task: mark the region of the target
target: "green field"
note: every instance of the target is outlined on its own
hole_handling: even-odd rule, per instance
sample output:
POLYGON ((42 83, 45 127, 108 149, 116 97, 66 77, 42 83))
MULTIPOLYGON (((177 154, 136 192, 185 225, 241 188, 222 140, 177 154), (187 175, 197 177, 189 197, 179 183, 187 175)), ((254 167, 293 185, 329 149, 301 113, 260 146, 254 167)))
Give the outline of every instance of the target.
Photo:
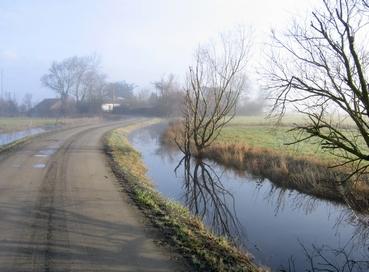
POLYGON ((263 148, 270 149, 288 154, 300 156, 312 156, 321 159, 332 159, 332 155, 327 152, 324 152, 316 141, 304 142, 292 145, 286 145, 289 143, 294 142, 298 135, 294 132, 288 131, 293 127, 293 123, 299 123, 303 122, 303 118, 299 116, 287 116, 280 126, 275 126, 275 122, 266 119, 262 117, 235 117, 223 130, 217 141, 220 143, 235 143, 242 144, 254 148, 263 148))

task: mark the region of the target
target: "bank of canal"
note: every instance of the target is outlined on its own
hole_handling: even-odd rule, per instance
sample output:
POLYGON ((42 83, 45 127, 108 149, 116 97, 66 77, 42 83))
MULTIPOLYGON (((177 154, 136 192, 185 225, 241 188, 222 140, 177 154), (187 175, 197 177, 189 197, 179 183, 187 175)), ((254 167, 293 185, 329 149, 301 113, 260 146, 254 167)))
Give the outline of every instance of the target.
POLYGON ((254 178, 246 173, 238 173, 209 161, 200 162, 184 160, 179 152, 168 149, 160 145, 160 134, 166 125, 160 124, 137 130, 130 135, 130 140, 133 146, 141 153, 148 170, 148 175, 162 194, 185 205, 194 213, 200 216, 206 224, 216 233, 226 235, 241 247, 245 248, 254 255, 256 262, 270 267, 275 271, 318 271, 322 268, 340 271, 369 271, 369 218, 367 214, 353 211, 348 206, 317 198, 292 190, 277 187, 267 179, 254 178))

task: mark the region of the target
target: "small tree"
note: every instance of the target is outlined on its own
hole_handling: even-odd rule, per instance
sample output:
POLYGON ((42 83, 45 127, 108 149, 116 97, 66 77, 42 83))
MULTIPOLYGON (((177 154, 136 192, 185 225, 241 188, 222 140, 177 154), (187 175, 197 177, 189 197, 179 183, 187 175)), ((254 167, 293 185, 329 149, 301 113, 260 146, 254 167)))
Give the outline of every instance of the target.
POLYGON ((158 81, 154 82, 153 84, 157 92, 152 98, 152 102, 153 102, 152 106, 156 108, 156 114, 163 116, 178 116, 178 110, 183 103, 183 92, 180 87, 179 83, 177 82, 175 77, 173 74, 169 74, 167 77, 163 77, 158 81))
POLYGON ((283 38, 273 32, 274 49, 271 55, 271 66, 266 74, 267 86, 271 91, 271 96, 274 100, 273 112, 281 116, 290 108, 294 107, 308 118, 304 125, 297 125, 295 129, 300 132, 301 137, 296 142, 307 140, 312 138, 319 140, 322 147, 343 159, 337 166, 350 164, 354 166, 351 174, 348 178, 356 174, 364 173, 368 166, 369 158, 369 103, 368 74, 369 56, 365 39, 368 32, 368 8, 365 1, 359 0, 323 0, 321 9, 312 12, 311 21, 309 25, 295 23, 283 38), (345 125, 340 117, 350 121, 345 125))
POLYGON ((241 92, 244 89, 246 80, 244 72, 247 63, 250 46, 250 41, 243 30, 220 35, 220 40, 205 47, 200 47, 195 54, 195 65, 190 67, 187 77, 187 84, 185 92, 185 98, 183 114, 183 137, 182 141, 179 145, 182 151, 187 154, 191 154, 191 147, 194 146, 198 155, 201 156, 203 149, 211 145, 218 136, 223 128, 235 115, 237 102, 241 92))
POLYGON ((101 104, 103 103, 105 92, 105 88, 107 84, 105 79, 106 77, 105 75, 100 73, 95 70, 92 70, 85 73, 82 79, 79 89, 80 99, 78 105, 78 111, 86 113, 98 113, 101 109, 101 104))

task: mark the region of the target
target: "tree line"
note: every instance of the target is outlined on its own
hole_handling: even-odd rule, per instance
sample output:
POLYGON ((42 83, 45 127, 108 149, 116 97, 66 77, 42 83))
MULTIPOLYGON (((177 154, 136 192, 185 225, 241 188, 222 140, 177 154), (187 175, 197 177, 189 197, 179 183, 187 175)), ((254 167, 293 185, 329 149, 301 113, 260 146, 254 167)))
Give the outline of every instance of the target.
POLYGON ((77 113, 86 113, 95 114, 101 112, 101 104, 108 103, 114 104, 113 113, 122 114, 143 114, 159 116, 175 116, 183 95, 178 83, 173 75, 164 77, 158 81, 153 83, 154 92, 144 89, 138 92, 133 92, 137 85, 124 81, 112 82, 106 81, 106 75, 100 71, 98 59, 94 56, 89 56, 81 57, 75 56, 58 62, 54 61, 49 69, 48 73, 42 76, 41 81, 44 86, 53 90, 57 94, 61 101, 61 106, 60 114, 63 115, 70 113, 70 103, 73 103, 77 113))
MULTIPOLYGON (((44 86, 53 90, 57 94, 61 101, 62 105, 60 112, 61 116, 72 113, 83 114, 95 114, 100 112, 102 103, 109 103, 116 104, 112 113, 121 114, 139 114, 155 116, 177 116, 181 115, 182 106, 185 100, 186 91, 173 74, 167 75, 152 83, 152 89, 143 89, 137 92, 137 86, 132 83, 128 83, 124 81, 114 82, 110 82, 106 80, 107 76, 100 71, 99 60, 94 56, 86 56, 82 57, 74 56, 58 62, 54 61, 51 65, 48 72, 42 76, 41 81, 44 86), (74 110, 70 110, 72 102, 74 110)), ((246 108, 252 108, 253 104, 258 106, 254 107, 254 112, 261 112, 262 101, 260 100, 251 104, 249 99, 245 98, 240 103, 240 113, 248 113, 246 108)))
POLYGON ((31 93, 26 93, 23 98, 20 102, 18 102, 14 94, 13 95, 9 92, 5 92, 1 98, 0 96, 0 116, 10 117, 21 116, 27 115, 29 111, 32 107, 33 106, 32 95, 31 93))
POLYGON ((60 98, 61 104, 60 115, 66 115, 72 102, 76 113, 98 113, 101 109, 101 104, 105 101, 113 102, 118 100, 131 99, 133 95, 134 84, 131 84, 124 81, 116 82, 108 82, 105 75, 100 70, 99 59, 95 56, 87 56, 81 57, 75 56, 59 61, 54 61, 51 65, 48 72, 41 77, 42 85, 53 90, 60 98))

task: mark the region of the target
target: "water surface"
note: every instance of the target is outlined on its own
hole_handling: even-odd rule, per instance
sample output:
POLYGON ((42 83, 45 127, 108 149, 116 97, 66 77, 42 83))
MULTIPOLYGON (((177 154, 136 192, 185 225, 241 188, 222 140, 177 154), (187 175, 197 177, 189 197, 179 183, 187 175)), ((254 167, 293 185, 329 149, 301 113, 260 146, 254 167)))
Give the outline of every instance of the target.
POLYGON ((2 146, 29 136, 35 135, 46 131, 46 129, 44 128, 30 128, 25 130, 7 133, 0 133, 0 147, 2 146))
POLYGON ((216 233, 226 235, 239 246, 251 252, 256 262, 270 267, 275 271, 369 271, 369 216, 364 213, 355 212, 345 205, 313 197, 296 191, 278 187, 266 179, 256 178, 244 173, 235 172, 210 161, 198 162, 191 159, 184 159, 181 153, 166 148, 160 145, 159 136, 165 125, 161 124, 138 130, 130 134, 130 141, 137 150, 141 152, 144 161, 148 169, 148 174, 155 184, 158 190, 165 196, 181 203, 203 219, 206 225, 216 233))

